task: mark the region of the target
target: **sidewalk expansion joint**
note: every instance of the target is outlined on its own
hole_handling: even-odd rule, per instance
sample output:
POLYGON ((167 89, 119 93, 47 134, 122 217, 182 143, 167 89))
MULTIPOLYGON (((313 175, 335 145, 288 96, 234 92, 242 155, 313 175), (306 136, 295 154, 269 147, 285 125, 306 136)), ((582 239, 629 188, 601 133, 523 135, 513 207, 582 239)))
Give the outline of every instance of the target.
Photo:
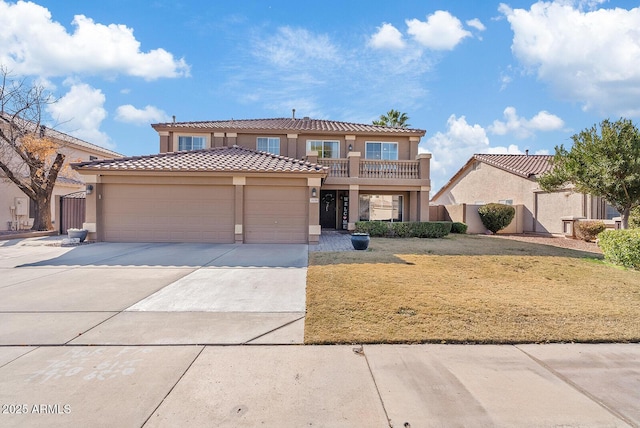
POLYGON ((252 341, 254 341, 258 339, 274 332, 290 325, 306 317, 306 314, 303 314, 302 316, 298 318, 288 322, 273 329, 261 334, 242 343, 240 344, 243 345, 250 345, 252 341))
MULTIPOLYGON (((385 415, 389 428, 394 428, 393 427, 379 388, 374 375, 369 361, 366 353, 364 349, 364 345, 360 345, 360 348, 354 348, 353 350, 355 354, 361 357, 364 357, 369 372, 372 380, 381 405, 385 415)), ((405 427, 409 427, 408 422, 404 424, 405 427)))
POLYGON ((583 388, 579 385, 550 366, 543 361, 528 353, 517 345, 512 345, 517 349, 547 371, 575 390, 583 395, 604 409, 611 414, 632 427, 638 427, 638 425, 632 420, 623 414, 609 406, 598 397, 583 388))

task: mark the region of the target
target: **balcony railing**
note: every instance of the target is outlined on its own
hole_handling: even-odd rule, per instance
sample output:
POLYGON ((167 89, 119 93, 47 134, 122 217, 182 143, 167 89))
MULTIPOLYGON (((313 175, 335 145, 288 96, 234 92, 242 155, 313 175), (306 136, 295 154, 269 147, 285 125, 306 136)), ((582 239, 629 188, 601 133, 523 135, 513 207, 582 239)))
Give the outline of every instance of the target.
POLYGON ((359 177, 364 178, 402 179, 420 179, 419 161, 402 161, 380 160, 360 160, 359 169, 359 177))
POLYGON ((318 159, 318 163, 324 166, 329 166, 329 176, 336 177, 349 177, 349 159, 340 159, 322 158, 318 159))

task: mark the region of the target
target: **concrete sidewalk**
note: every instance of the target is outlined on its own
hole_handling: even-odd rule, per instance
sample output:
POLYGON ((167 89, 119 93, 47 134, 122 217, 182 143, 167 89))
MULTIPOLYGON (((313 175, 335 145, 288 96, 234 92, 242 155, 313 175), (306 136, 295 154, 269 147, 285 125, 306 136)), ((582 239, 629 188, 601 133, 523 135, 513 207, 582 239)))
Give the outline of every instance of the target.
POLYGON ((0 426, 83 426, 154 427, 158 426, 377 427, 539 427, 543 426, 594 427, 640 426, 640 344, 574 344, 505 346, 427 345, 307 346, 274 344, 302 343, 304 323, 304 277, 307 261, 306 246, 223 246, 192 244, 92 244, 73 248, 12 245, 0 249, 0 426))
POLYGON ((304 346, 108 346, 0 347, 0 401, 4 406, 0 418, 0 426, 88 426, 149 427, 203 426, 241 427, 248 426, 288 427, 441 427, 445 426, 494 427, 627 427, 640 425, 640 344, 578 345, 580 344, 503 346, 423 345, 304 346))

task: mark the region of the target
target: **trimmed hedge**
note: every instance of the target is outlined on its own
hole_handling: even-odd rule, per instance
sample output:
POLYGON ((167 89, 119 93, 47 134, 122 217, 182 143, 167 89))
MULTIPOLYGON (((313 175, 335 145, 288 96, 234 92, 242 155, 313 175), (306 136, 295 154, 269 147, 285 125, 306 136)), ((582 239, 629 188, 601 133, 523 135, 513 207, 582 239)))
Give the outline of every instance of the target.
POLYGON ((400 222, 362 221, 356 223, 356 227, 355 232, 362 233, 367 233, 373 237, 397 237, 404 238, 409 237, 432 238, 441 238, 447 235, 451 232, 452 226, 451 222, 438 221, 430 222, 400 222))
POLYGON ((515 216, 515 208, 510 205, 495 203, 490 203, 479 207, 478 213, 483 224, 486 228, 495 234, 509 225, 515 216))
POLYGON ((458 234, 466 234, 468 226, 464 223, 460 222, 453 222, 452 224, 451 233, 458 234))
POLYGON ((623 266, 629 268, 640 270, 640 229, 628 229, 626 230, 606 230, 598 235, 598 245, 602 250, 606 260, 614 264, 623 266))
POLYGON ((600 221, 580 221, 576 223, 575 228, 576 237, 587 242, 595 240, 599 233, 603 232, 606 228, 605 222, 600 221))

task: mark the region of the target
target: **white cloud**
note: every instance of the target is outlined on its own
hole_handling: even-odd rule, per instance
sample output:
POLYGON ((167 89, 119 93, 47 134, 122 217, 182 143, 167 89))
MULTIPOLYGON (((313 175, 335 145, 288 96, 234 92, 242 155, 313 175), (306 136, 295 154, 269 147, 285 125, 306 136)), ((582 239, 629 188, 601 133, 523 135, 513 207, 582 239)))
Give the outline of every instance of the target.
POLYGON ((134 37, 132 29, 124 25, 112 24, 106 25, 98 23, 83 15, 76 15, 73 20, 74 32, 70 33, 59 23, 53 20, 49 10, 32 2, 18 2, 14 4, 0 0, 0 62, 15 73, 25 75, 37 75, 46 77, 85 73, 124 74, 151 80, 166 77, 189 76, 189 67, 184 59, 175 59, 172 54, 161 48, 144 52, 140 50, 141 43, 134 37))
POLYGON ((437 11, 428 16, 426 21, 421 21, 417 19, 407 20, 408 32, 417 42, 433 50, 452 50, 465 38, 471 36, 471 33, 463 28, 461 21, 447 11, 437 11))
POLYGON ((116 110, 115 120, 127 123, 130 123, 138 125, 146 125, 152 123, 168 122, 170 118, 168 114, 162 110, 156 107, 148 105, 143 109, 138 109, 131 104, 119 106, 116 110))
POLYGON ((468 20, 466 22, 467 25, 471 27, 476 29, 481 32, 486 30, 486 28, 479 19, 475 18, 474 19, 468 20))
POLYGON ((403 39, 402 33, 391 24, 387 23, 383 23, 382 27, 378 27, 378 32, 371 36, 369 41, 369 45, 376 48, 401 49, 405 47, 405 43, 403 39))
MULTIPOLYGON (((423 147, 419 147, 419 153, 427 152, 432 153, 431 168, 432 189, 437 192, 475 153, 498 154, 525 154, 517 145, 512 144, 507 147, 501 146, 491 146, 485 129, 479 124, 469 124, 464 116, 451 115, 447 121, 447 130, 443 132, 438 132, 432 137, 427 140, 423 147)), ((548 150, 539 150, 534 154, 548 154, 548 150)))
POLYGON ((503 135, 510 134, 520 139, 528 138, 534 135, 538 131, 546 132, 559 130, 563 128, 564 122, 561 118, 546 111, 541 111, 529 120, 518 116, 515 108, 510 106, 503 111, 504 121, 495 120, 487 129, 492 133, 498 135, 503 135))
POLYGON ((596 8, 602 1, 562 1, 534 3, 529 10, 512 8, 504 4, 500 5, 499 10, 508 19, 513 32, 512 51, 522 64, 537 73, 538 78, 548 83, 558 95, 568 100, 580 102, 585 110, 593 110, 604 115, 624 115, 628 112, 638 116, 637 102, 640 91, 640 7, 628 10, 620 8, 610 9, 596 8))
POLYGON ((461 166, 472 154, 486 151, 489 146, 489 139, 484 128, 477 124, 471 125, 467 123, 465 116, 456 117, 456 115, 451 115, 447 121, 447 132, 438 132, 432 137, 427 140, 426 145, 427 150, 433 154, 431 166, 432 171, 441 175, 448 173, 453 165, 461 166))
POLYGON ((107 113, 103 106, 105 102, 105 96, 101 90, 94 88, 84 83, 72 83, 69 92, 59 99, 56 103, 49 105, 47 109, 49 113, 59 125, 55 128, 88 142, 109 148, 115 148, 108 136, 99 129, 103 120, 107 117, 107 113))
POLYGON ((335 62, 339 61, 338 51, 327 35, 316 35, 304 29, 285 26, 286 27, 280 27, 275 35, 269 38, 256 40, 254 54, 257 56, 265 58, 275 65, 286 68, 290 68, 297 64, 308 64, 309 61, 316 61, 313 65, 317 67, 317 62, 322 61, 335 62))

